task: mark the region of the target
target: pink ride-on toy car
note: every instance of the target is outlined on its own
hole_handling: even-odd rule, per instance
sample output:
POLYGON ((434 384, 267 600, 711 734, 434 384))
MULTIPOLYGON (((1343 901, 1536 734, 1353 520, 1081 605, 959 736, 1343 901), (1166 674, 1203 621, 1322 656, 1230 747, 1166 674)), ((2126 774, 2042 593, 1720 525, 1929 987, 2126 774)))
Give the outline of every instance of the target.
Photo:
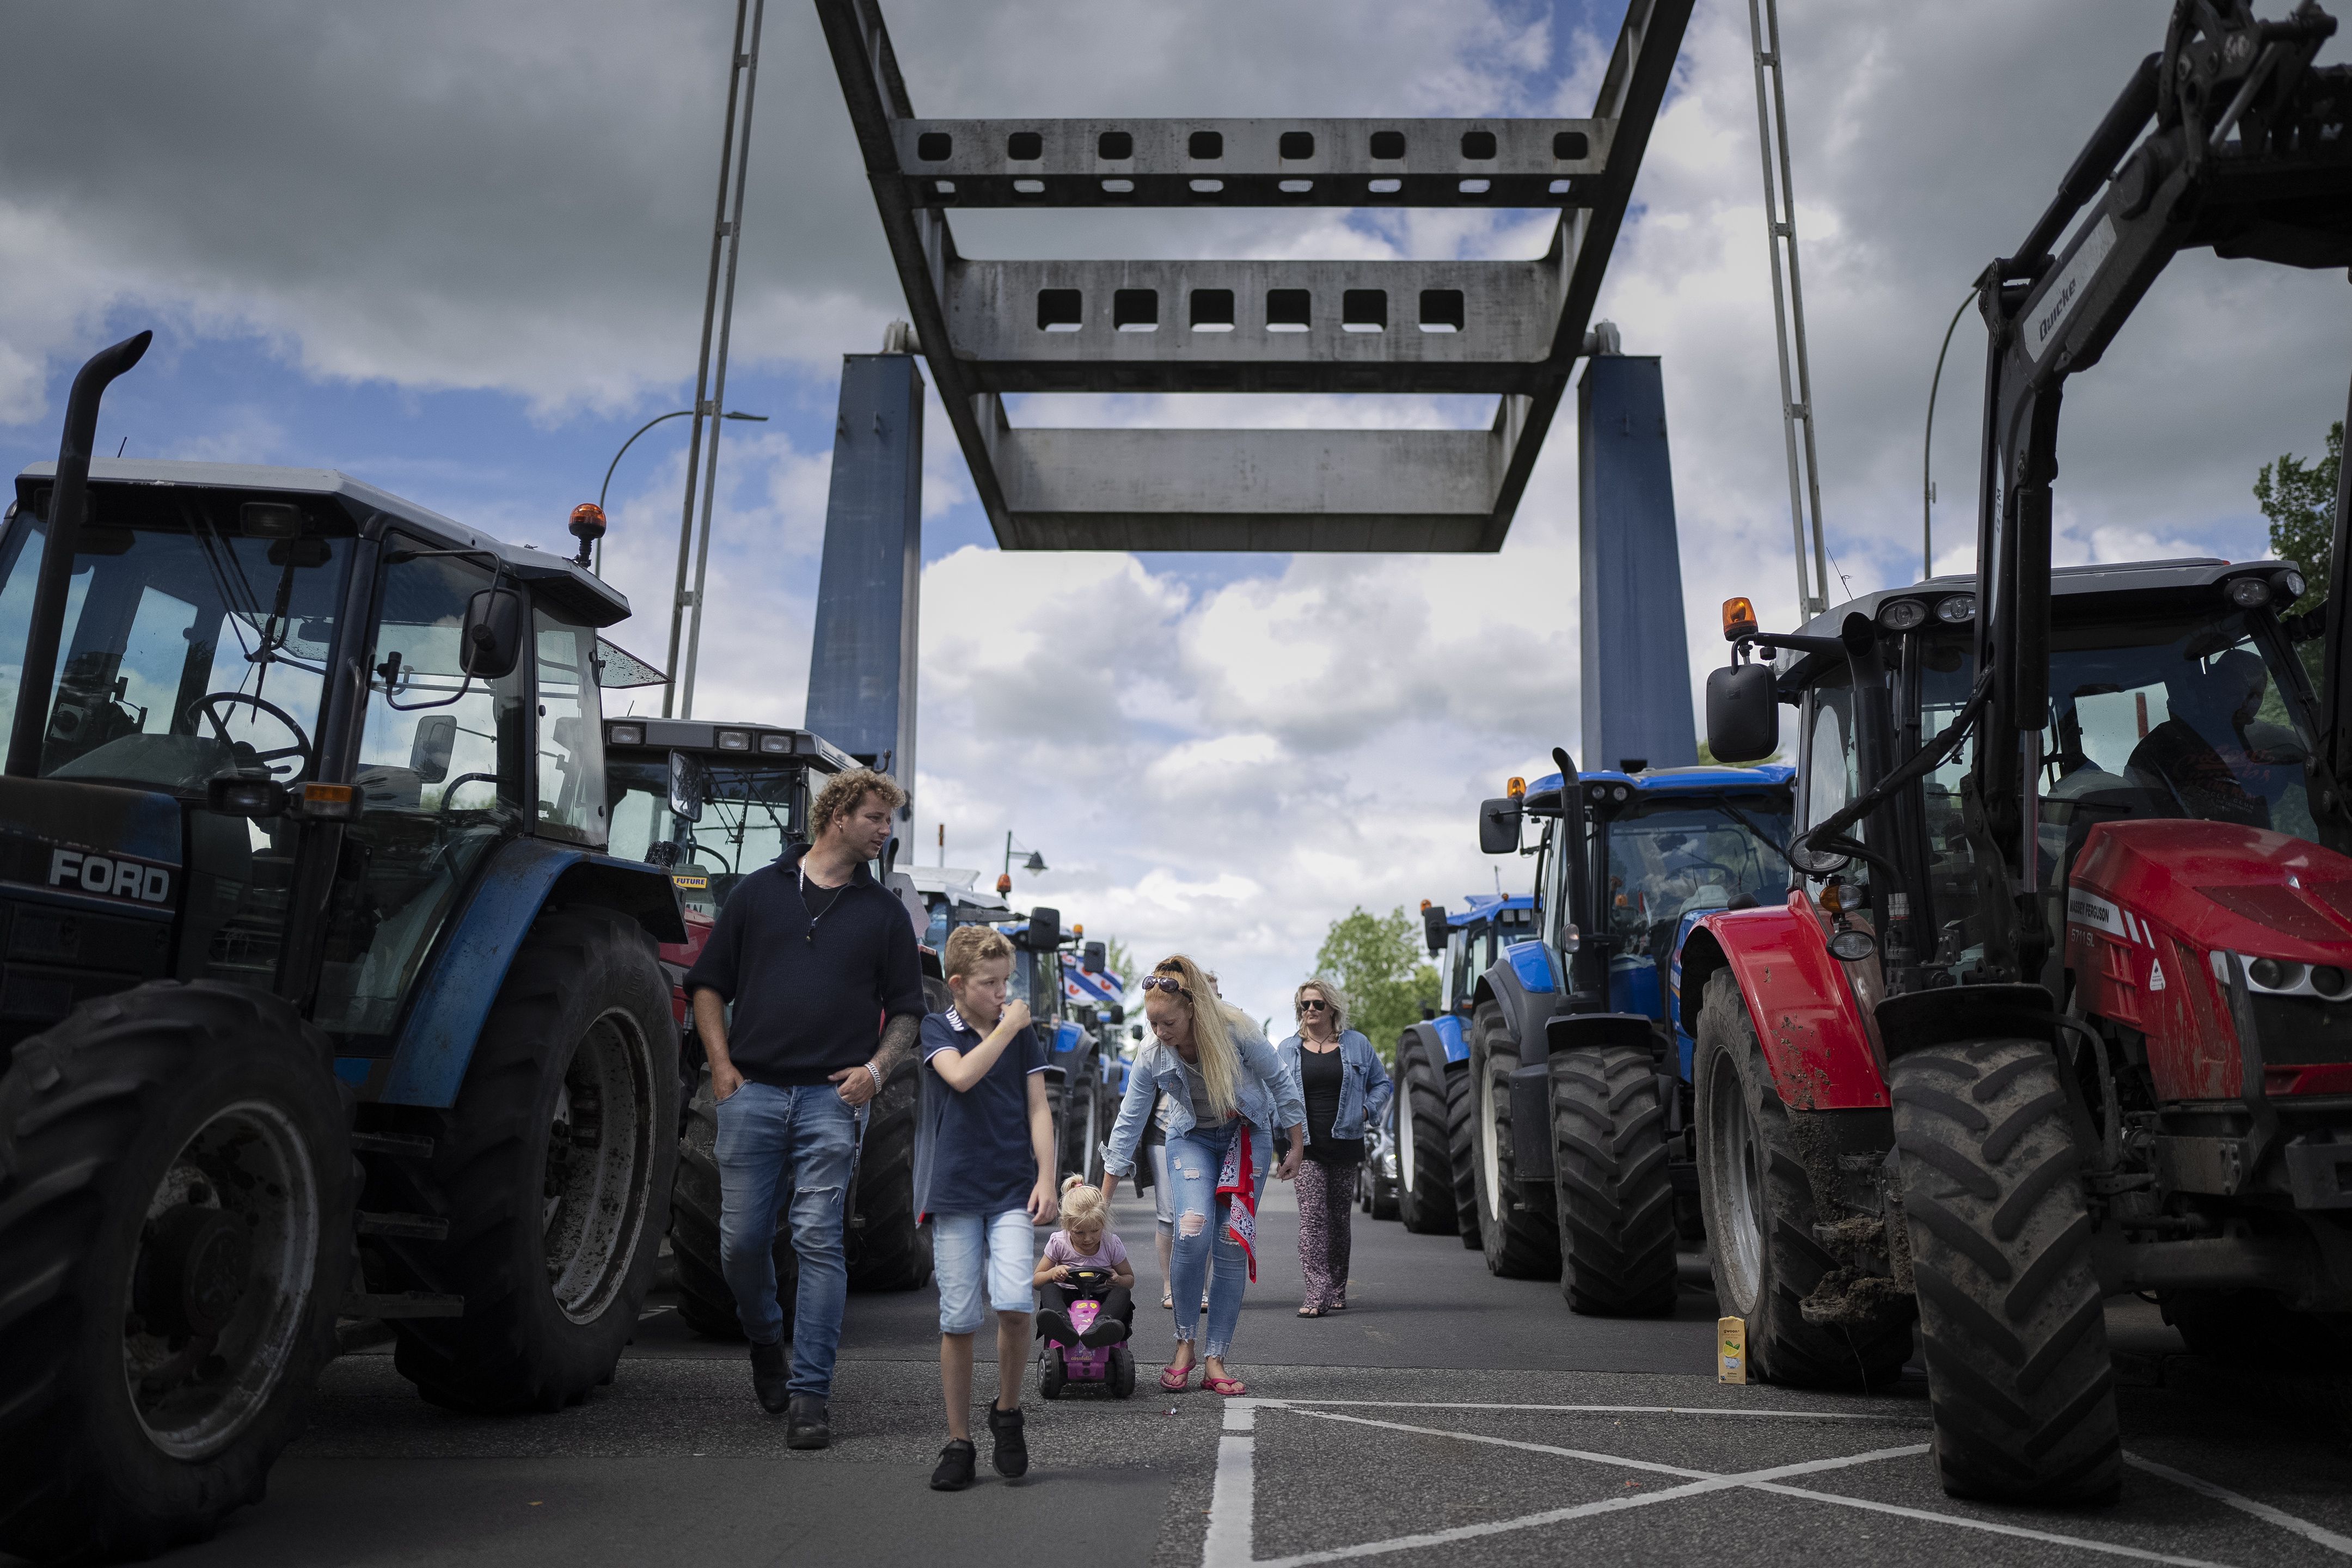
MULTIPOLYGON (((1042 1348, 1041 1394, 1047 1399, 1060 1399, 1071 1385, 1091 1386, 1121 1400, 1131 1396, 1135 1384, 1135 1364, 1129 1346, 1123 1342, 1098 1348, 1067 1343, 1048 1336, 1042 1348)), ((1074 1295, 1068 1313, 1075 1331, 1083 1336, 1102 1311, 1101 1295, 1110 1289, 1113 1275, 1106 1268, 1076 1268, 1065 1283, 1074 1295)))

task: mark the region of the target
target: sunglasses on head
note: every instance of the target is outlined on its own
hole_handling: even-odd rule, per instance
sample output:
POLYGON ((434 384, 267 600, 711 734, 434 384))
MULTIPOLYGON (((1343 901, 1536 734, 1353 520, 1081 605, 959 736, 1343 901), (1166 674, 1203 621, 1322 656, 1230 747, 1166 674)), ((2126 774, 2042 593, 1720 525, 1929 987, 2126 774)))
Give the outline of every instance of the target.
POLYGON ((1172 976, 1154 974, 1144 978, 1140 983, 1143 989, 1148 991, 1157 989, 1173 995, 1184 995, 1188 994, 1178 979, 1172 976))
POLYGON ((1329 1004, 1322 999, 1315 998, 1302 999, 1297 1005, 1300 1012, 1313 1011, 1319 1012, 1328 1010, 1329 1004))

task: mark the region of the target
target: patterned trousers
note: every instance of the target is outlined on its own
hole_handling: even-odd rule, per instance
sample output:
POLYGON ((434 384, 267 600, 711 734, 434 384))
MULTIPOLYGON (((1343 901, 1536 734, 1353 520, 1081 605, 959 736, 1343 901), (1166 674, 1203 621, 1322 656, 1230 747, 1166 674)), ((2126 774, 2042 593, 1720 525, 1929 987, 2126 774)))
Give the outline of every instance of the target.
POLYGON ((1296 1184, 1299 1217, 1299 1253, 1306 1286, 1304 1305, 1331 1308, 1344 1307, 1351 1251, 1351 1222, 1359 1165, 1354 1162, 1329 1164, 1309 1158, 1300 1163, 1296 1184))

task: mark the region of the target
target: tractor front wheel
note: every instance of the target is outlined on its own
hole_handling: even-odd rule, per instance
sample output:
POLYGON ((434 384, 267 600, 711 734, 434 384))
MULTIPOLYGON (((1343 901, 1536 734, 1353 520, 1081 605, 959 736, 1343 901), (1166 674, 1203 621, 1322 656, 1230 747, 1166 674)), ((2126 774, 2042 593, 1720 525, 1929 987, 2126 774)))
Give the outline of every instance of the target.
POLYGON ((2043 1041, 1998 1039, 1916 1051, 1897 1058, 1890 1074, 1903 1192, 1927 1367, 1937 1468, 1946 1492, 1957 1497, 2032 1504, 2113 1503, 2121 1490, 2119 1434, 2102 1297, 2092 1259, 2092 1223, 2078 1174, 2081 1163, 2055 1059, 2043 1041))
POLYGON ((676 1159, 676 1029, 653 939, 629 918, 602 907, 577 906, 542 912, 517 953, 481 1029, 455 1107, 432 1118, 436 1148, 429 1160, 379 1160, 373 1176, 370 1206, 447 1218, 446 1239, 379 1238, 397 1287, 463 1295, 462 1318, 396 1320, 395 1367, 434 1405, 482 1413, 560 1410, 610 1380, 650 1288, 676 1159))
POLYGON ((1413 1033, 1407 1031, 1400 1040, 1393 1115, 1399 1172, 1396 1198, 1400 1218, 1408 1233, 1437 1235, 1454 1233, 1458 1224, 1448 1146, 1444 1063, 1431 1061, 1413 1033))
POLYGON ((302 1427, 318 1370, 333 1354, 335 1319, 353 1271, 353 1168, 344 1098, 331 1073, 328 1041, 280 1000, 229 984, 160 982, 85 1004, 57 1026, 19 1044, 0 1082, 0 1552, 35 1559, 142 1557, 211 1535, 225 1514, 262 1496, 273 1461, 302 1427))
POLYGON ((1561 1290, 1571 1310, 1595 1316, 1664 1316, 1673 1312, 1677 1294, 1674 1202, 1664 1131, 1665 1113, 1655 1065, 1648 1052, 1622 1046, 1566 1052, 1549 1062, 1556 1201, 1562 1258, 1561 1290))
POLYGON ((1520 1060, 1519 1047, 1499 1004, 1489 1001, 1477 1009, 1469 1074, 1475 1106, 1474 1180, 1478 1207, 1480 1239, 1490 1273, 1507 1278, 1547 1279, 1559 1278, 1561 1268, 1559 1224, 1549 1190, 1531 1198, 1517 1177, 1508 1083, 1520 1060))

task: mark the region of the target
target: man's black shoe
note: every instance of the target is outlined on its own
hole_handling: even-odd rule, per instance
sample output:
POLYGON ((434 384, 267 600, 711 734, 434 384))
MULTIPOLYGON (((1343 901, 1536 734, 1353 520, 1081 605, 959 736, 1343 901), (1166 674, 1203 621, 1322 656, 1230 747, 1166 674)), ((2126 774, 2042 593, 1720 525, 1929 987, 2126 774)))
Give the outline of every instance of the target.
POLYGON ((973 1482, 976 1469, 976 1447, 970 1439, 952 1439, 941 1451, 940 1462, 929 1479, 932 1489, 948 1490, 964 1489, 973 1482))
POLYGON ((751 1346, 751 1359, 755 1394, 761 1407, 770 1414, 781 1414, 785 1410, 788 1397, 788 1371, 785 1352, 782 1342, 764 1345, 754 1343, 751 1346))
POLYGON ((800 1393, 790 1397, 786 1438, 787 1447, 794 1449, 822 1449, 828 1447, 830 1438, 828 1412, 825 1400, 818 1395, 800 1393))
POLYGON ((1060 1310, 1048 1308, 1039 1311, 1036 1316, 1038 1337, 1068 1345, 1077 1345, 1080 1337, 1068 1315, 1060 1310))
POLYGON ((1024 1431, 1024 1414, 1020 1409, 1002 1410, 991 1405, 987 1423, 993 1437, 992 1462, 998 1473, 1009 1479, 1018 1478, 1026 1473, 1028 1459, 1024 1431))
POLYGON ((1097 1319, 1081 1337, 1082 1342, 1087 1348, 1100 1348, 1123 1342, 1129 1337, 1129 1326, 1118 1318, 1106 1316, 1097 1319))

